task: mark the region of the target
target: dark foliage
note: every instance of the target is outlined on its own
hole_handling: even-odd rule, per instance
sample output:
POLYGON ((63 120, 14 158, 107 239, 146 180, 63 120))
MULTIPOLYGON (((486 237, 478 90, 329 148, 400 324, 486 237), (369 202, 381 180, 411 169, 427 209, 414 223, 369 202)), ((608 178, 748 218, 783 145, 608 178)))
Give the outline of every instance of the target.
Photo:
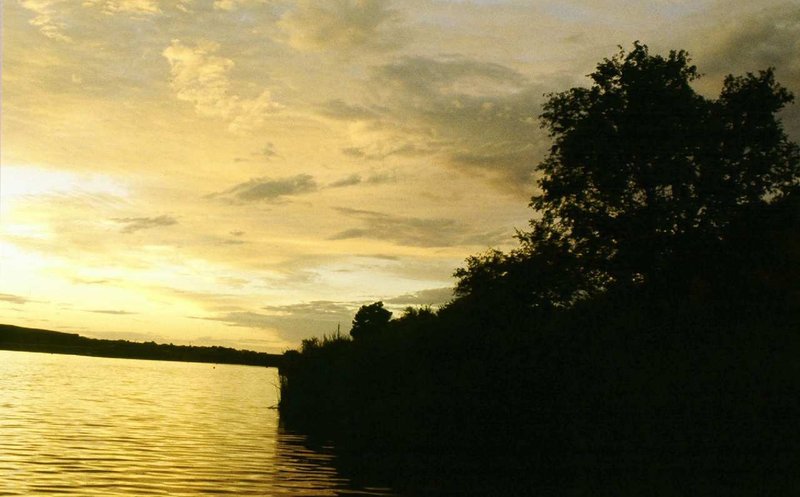
POLYGON ((355 315, 350 333, 353 339, 361 339, 375 336, 383 332, 387 327, 393 313, 385 309, 382 302, 376 302, 372 304, 361 306, 355 315))
POLYGON ((482 321, 459 299, 430 318, 393 320, 385 333, 368 341, 335 341, 293 355, 281 372, 287 384, 282 390, 281 419, 288 428, 335 441, 346 456, 347 468, 357 476, 373 470, 379 483, 388 483, 417 495, 527 495, 532 487, 541 495, 593 495, 601 489, 615 495, 643 494, 666 489, 664 495, 709 493, 782 495, 794 488, 794 460, 800 453, 796 424, 800 411, 796 389, 800 381, 800 274, 800 199, 791 196, 732 221, 727 243, 697 254, 669 278, 641 287, 619 287, 566 308, 541 314, 542 318, 524 323, 499 314, 495 322, 482 321))
POLYGON ((683 51, 655 57, 637 43, 633 51, 602 62, 592 76, 593 85, 550 96, 542 118, 555 143, 542 166, 541 192, 531 204, 539 213, 529 232, 519 234, 520 247, 506 254, 495 250, 469 259, 457 273, 456 299, 437 312, 411 312, 385 324, 368 340, 324 340, 286 357, 280 408, 283 423, 292 428, 333 440, 350 455, 348 469, 392 468, 378 475, 415 495, 723 495, 789 495, 797 486, 794 461, 800 454, 797 420, 800 416, 800 216, 800 157, 797 146, 786 139, 775 114, 792 96, 775 82, 771 70, 727 80, 718 100, 698 96, 689 84, 699 76, 683 51))
POLYGON ((673 51, 666 57, 650 54, 646 46, 637 43, 630 53, 623 52, 600 63, 591 77, 593 86, 550 95, 540 119, 554 141, 548 156, 538 167, 540 193, 531 200, 538 217, 531 222, 531 232, 520 233, 521 247, 508 255, 493 253, 469 260, 467 268, 457 271, 461 295, 507 287, 525 294, 512 296, 529 305, 568 304, 615 284, 639 284, 662 273, 699 246, 717 243, 724 237, 727 226, 739 213, 785 195, 800 182, 800 149, 788 140, 775 114, 794 98, 775 81, 772 69, 740 77, 726 77, 719 99, 713 100, 698 95, 689 84, 700 76, 684 51, 673 51), (512 281, 495 281, 498 274, 508 275, 512 281))
POLYGON ((700 76, 684 51, 671 51, 668 57, 650 55, 645 45, 636 44, 632 52, 604 60, 592 75, 592 88, 577 88, 550 96, 541 119, 554 141, 549 156, 539 165, 541 193, 533 198, 532 205, 543 217, 532 222, 534 242, 544 233, 564 239, 586 273, 595 270, 604 282, 630 282, 643 280, 664 269, 686 239, 710 242, 720 239, 731 219, 742 209, 786 193, 800 178, 800 153, 797 146, 788 140, 775 114, 794 97, 775 81, 772 69, 740 77, 727 77, 718 100, 709 100, 695 93, 689 83, 700 76))

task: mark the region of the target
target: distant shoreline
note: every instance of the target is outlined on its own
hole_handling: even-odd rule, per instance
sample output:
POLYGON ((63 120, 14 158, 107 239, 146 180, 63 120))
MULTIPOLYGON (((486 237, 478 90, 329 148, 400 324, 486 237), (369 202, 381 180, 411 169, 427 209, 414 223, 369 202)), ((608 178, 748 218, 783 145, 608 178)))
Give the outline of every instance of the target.
POLYGON ((42 329, 28 328, 0 323, 0 350, 18 351, 130 359, 137 359, 182 362, 229 364, 279 368, 282 362, 282 355, 216 346, 191 346, 167 344, 158 344, 154 342, 134 342, 123 340, 94 339, 75 334, 42 329))

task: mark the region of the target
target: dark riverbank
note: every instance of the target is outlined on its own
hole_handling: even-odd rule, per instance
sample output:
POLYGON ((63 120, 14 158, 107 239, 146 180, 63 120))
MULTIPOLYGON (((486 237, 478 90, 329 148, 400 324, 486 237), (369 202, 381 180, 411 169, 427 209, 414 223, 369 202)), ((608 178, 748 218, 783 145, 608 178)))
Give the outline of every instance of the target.
POLYGON ((119 340, 92 339, 75 334, 39 329, 27 328, 4 324, 0 324, 0 350, 10 350, 105 357, 208 363, 234 364, 269 367, 280 367, 282 355, 221 347, 187 346, 149 342, 144 343, 119 340))
POLYGON ((334 336, 304 341, 301 351, 287 354, 281 373, 281 422, 289 429, 335 442, 344 474, 369 479, 415 495, 791 495, 800 482, 794 463, 800 456, 800 197, 793 196, 748 212, 730 225, 725 241, 697 248, 646 284, 613 288, 567 308, 532 309, 486 294, 458 298, 438 312, 410 310, 362 339, 334 336))
POLYGON ((306 341, 302 350, 288 356, 282 372, 281 419, 286 426, 338 445, 344 474, 367 476, 413 495, 529 495, 625 495, 650 494, 656 489, 671 494, 788 495, 798 480, 793 462, 800 454, 797 426, 800 415, 800 250, 800 210, 794 199, 753 212, 732 226, 727 242, 696 252, 651 285, 610 291, 568 309, 524 313, 512 307, 459 299, 437 313, 413 312, 391 321, 382 332, 362 341, 338 337, 306 341))
POLYGON ((756 313, 745 305, 740 312, 671 312, 673 307, 693 305, 685 299, 655 302, 619 297, 533 325, 530 330, 489 329, 440 319, 438 328, 415 331, 395 329, 395 336, 367 344, 331 344, 301 353, 281 371, 284 377, 280 408, 282 422, 294 430, 332 440, 342 454, 344 474, 372 475, 377 481, 417 495, 457 494, 490 495, 525 495, 526 488, 558 495, 592 495, 592 488, 614 489, 621 495, 647 493, 650 487, 702 495, 702 489, 748 495, 789 495, 797 477, 793 461, 800 455, 797 427, 800 411, 798 392, 800 345, 797 316, 756 313), (483 333, 502 333, 503 338, 485 339, 483 333))
POLYGON ((466 259, 466 267, 456 270, 455 299, 438 311, 410 308, 397 320, 379 302, 359 309, 349 335, 306 340, 299 352, 288 353, 281 374, 281 421, 287 426, 333 441, 345 454, 343 465, 358 474, 390 461, 378 475, 410 495, 791 495, 800 487, 795 461, 800 458, 800 149, 786 137, 776 113, 794 97, 775 81, 773 69, 726 78, 717 100, 694 93, 692 82, 701 76, 684 51, 655 56, 639 43, 599 63, 590 86, 549 95, 540 118, 553 143, 538 168, 538 189, 530 204, 536 212, 527 231, 517 231, 519 247, 507 253, 494 250, 466 259))

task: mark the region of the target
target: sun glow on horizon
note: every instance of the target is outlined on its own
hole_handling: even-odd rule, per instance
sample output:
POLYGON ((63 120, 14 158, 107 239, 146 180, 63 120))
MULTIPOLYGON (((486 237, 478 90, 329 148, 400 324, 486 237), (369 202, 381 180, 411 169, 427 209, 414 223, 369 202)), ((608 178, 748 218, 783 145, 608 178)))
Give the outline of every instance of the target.
POLYGON ((28 195, 36 195, 74 192, 78 191, 97 194, 101 193, 123 197, 129 197, 129 190, 123 186, 121 182, 106 174, 83 172, 64 171, 54 167, 44 167, 36 165, 24 165, 3 163, 0 173, 0 191, 4 197, 16 197, 28 195))

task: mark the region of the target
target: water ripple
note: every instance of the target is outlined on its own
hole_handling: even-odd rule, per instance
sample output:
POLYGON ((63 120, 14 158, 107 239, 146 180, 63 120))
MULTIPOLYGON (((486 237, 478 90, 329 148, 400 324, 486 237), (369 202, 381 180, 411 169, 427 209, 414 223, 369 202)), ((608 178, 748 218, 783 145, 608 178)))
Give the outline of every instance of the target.
POLYGON ((175 496, 223 495, 326 496, 363 495, 392 495, 381 488, 356 488, 333 469, 331 451, 317 452, 304 447, 304 438, 279 431, 276 410, 268 408, 277 403, 275 370, 252 367, 126 360, 0 351, 0 496, 37 495, 94 496, 168 495, 175 496))

